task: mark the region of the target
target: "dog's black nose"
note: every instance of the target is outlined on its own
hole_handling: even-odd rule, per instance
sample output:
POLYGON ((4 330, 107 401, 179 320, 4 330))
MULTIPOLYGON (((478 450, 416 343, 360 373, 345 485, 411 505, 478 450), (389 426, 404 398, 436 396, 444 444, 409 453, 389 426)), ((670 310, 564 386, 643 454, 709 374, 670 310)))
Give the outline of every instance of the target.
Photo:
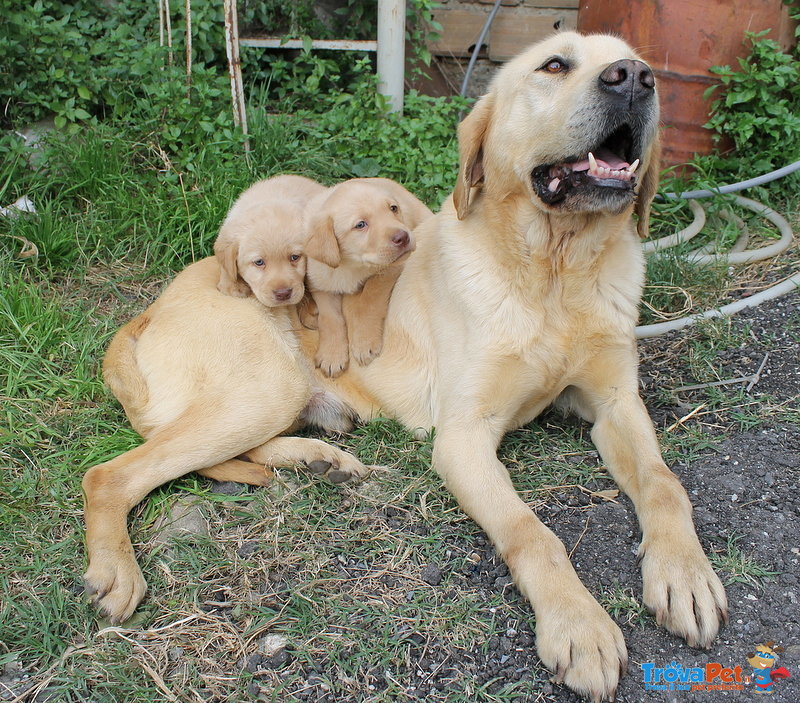
POLYGON ((408 232, 400 230, 395 233, 391 238, 392 243, 396 245, 399 249, 408 246, 410 240, 408 232))
POLYGON ((275 289, 273 292, 274 296, 277 301, 285 301, 290 299, 292 294, 293 290, 292 288, 283 288, 279 289, 275 289))
POLYGON ((599 77, 599 85, 602 91, 624 98, 631 102, 652 95, 654 91, 655 81, 653 73, 649 66, 640 60, 623 59, 612 63, 603 70, 599 77))

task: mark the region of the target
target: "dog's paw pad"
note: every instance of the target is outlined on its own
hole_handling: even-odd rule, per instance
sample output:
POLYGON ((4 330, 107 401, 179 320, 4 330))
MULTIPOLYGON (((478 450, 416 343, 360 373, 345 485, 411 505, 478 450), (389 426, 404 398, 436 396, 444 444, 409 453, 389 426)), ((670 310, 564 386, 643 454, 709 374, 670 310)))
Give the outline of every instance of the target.
POLYGON ((330 470, 332 466, 330 462, 323 460, 315 460, 307 463, 306 462, 306 466, 309 471, 314 474, 324 474, 330 470))
POLYGON ((346 482, 350 480, 354 476, 351 472, 336 469, 328 472, 326 477, 331 483, 338 484, 346 482))

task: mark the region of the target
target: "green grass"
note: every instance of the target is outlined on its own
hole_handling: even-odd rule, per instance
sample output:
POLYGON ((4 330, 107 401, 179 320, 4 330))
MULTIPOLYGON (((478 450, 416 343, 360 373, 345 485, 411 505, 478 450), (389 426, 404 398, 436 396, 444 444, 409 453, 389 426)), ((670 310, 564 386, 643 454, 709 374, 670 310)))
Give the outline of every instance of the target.
POLYGON ((774 572, 751 556, 744 553, 738 546, 739 536, 731 535, 725 542, 724 548, 712 551, 709 555, 709 559, 716 570, 722 573, 723 582, 726 586, 737 583, 760 587, 764 581, 779 574, 774 572))

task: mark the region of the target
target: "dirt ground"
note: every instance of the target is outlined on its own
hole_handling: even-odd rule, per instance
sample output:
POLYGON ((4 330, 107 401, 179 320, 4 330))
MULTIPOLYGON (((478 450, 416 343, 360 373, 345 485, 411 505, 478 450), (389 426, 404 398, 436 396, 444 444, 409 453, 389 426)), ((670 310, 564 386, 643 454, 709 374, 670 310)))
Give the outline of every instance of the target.
MULTIPOLYGON (((742 677, 753 673, 745 658, 760 643, 771 641, 785 648, 776 665, 786 667, 793 678, 776 681, 769 699, 778 703, 796 703, 800 698, 800 530, 798 520, 800 509, 800 428, 793 424, 767 422, 748 431, 732 430, 724 422, 707 430, 720 444, 696 461, 672 465, 691 497, 698 534, 706 550, 720 550, 731 537, 742 551, 775 575, 727 585, 730 621, 709 651, 695 650, 657 626, 650 616, 631 623, 617 617, 626 639, 629 656, 628 671, 619 688, 617 700, 626 703, 645 701, 747 701, 755 695, 752 684, 741 690, 655 690, 646 688, 643 664, 653 663, 657 668, 702 667, 717 663, 726 668, 742 667, 742 677)), ((579 575, 593 593, 617 584, 629 587, 638 602, 641 598, 641 579, 634 561, 639 529, 631 502, 623 495, 615 502, 594 499, 580 492, 553 496, 553 503, 538 515, 574 551, 573 562, 579 575)), ((748 343, 719 355, 719 377, 725 379, 754 374, 768 352, 759 382, 750 391, 755 399, 767 394, 778 402, 797 406, 800 395, 800 293, 748 310, 735 318, 734 326, 752 325, 748 343)), ((493 658, 449 664, 487 680, 495 676, 508 677, 545 676, 541 669, 530 671, 535 662, 528 649, 534 633, 516 621, 509 623, 507 637, 498 639, 493 658)), ((672 387, 694 383, 686 374, 679 357, 668 352, 683 332, 640 342, 644 396, 650 399, 654 385, 668 383, 672 387)), ((467 578, 489 588, 508 585, 507 571, 489 546, 484 546, 486 558, 467 578)), ((543 700, 565 703, 581 700, 575 694, 543 681, 541 697, 522 697, 518 701, 543 700)), ((650 406, 651 415, 660 428, 687 413, 685 407, 660 404, 650 406)), ((509 601, 520 598, 511 586, 507 590, 509 601)))

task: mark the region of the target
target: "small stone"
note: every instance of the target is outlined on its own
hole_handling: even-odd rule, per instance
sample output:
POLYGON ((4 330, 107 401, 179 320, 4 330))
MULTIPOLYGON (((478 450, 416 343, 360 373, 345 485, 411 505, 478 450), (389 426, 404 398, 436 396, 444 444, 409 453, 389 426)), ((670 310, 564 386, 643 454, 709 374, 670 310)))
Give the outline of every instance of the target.
POLYGON ((249 696, 254 697, 259 696, 261 692, 261 688, 257 682, 251 681, 247 687, 247 692, 249 696))
POLYGON ((260 654, 252 654, 247 657, 245 667, 249 673, 256 673, 261 667, 264 657, 260 654))
POLYGON ((260 639, 258 644, 259 652, 268 657, 273 655, 282 649, 286 648, 288 644, 288 640, 285 636, 278 634, 271 634, 260 639))
POLYGON ((439 585, 442 580, 442 573, 439 567, 435 564, 427 564, 422 570, 420 574, 420 579, 431 585, 439 585))
POLYGON ((251 556, 257 552, 260 546, 260 542, 256 540, 245 541, 237 550, 237 555, 241 558, 247 558, 251 556))
POLYGON ((246 485, 231 481, 220 481, 212 480, 211 487, 211 492, 231 496, 240 495, 246 493, 248 489, 247 489, 246 485))
POLYGON ((193 496, 179 497, 170 508, 169 512, 159 518, 156 522, 154 528, 156 543, 166 544, 175 538, 194 535, 208 536, 209 532, 208 524, 200 506, 201 501, 193 496))

